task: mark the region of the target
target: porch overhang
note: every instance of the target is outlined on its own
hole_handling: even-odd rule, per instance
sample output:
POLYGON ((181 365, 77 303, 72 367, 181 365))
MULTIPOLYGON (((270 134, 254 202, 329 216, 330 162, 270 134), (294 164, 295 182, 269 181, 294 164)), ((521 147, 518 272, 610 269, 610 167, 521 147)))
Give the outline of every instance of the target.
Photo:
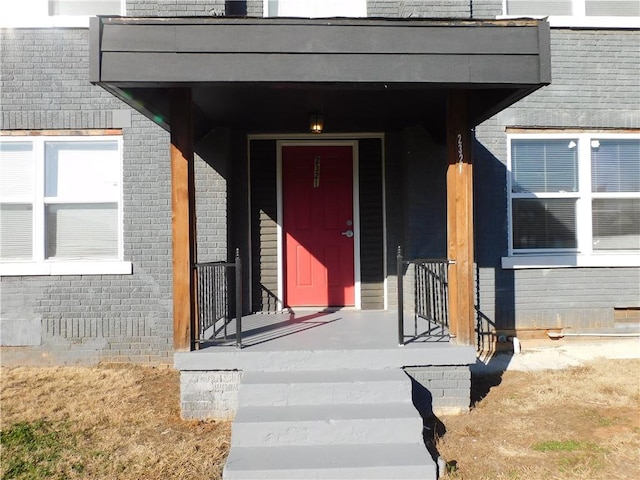
POLYGON ((192 93, 195 139, 222 125, 250 132, 307 132, 309 112, 323 112, 326 132, 386 131, 420 124, 433 132, 443 133, 448 89, 468 90, 468 117, 472 127, 550 82, 549 24, 544 20, 465 20, 297 19, 201 17, 191 18, 149 18, 95 17, 91 23, 90 81, 102 87, 168 130, 171 124, 170 89, 188 87, 192 93))

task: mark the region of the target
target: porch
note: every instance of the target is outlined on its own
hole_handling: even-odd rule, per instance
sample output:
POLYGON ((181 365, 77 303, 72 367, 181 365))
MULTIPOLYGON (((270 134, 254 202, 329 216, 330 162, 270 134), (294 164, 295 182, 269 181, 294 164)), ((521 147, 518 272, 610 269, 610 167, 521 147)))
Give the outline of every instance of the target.
MULTIPOLYGON (((226 369, 247 367, 255 370, 250 359, 252 353, 260 353, 262 359, 275 351, 279 354, 286 352, 362 350, 364 355, 367 351, 399 352, 410 351, 404 358, 416 358, 417 352, 442 352, 448 349, 457 350, 451 345, 447 327, 429 322, 422 318, 411 319, 404 329, 404 336, 407 340, 403 346, 398 344, 398 318, 396 312, 382 311, 367 311, 348 309, 296 309, 278 313, 256 313, 242 317, 242 352, 236 347, 236 318, 229 320, 226 338, 220 325, 216 336, 203 339, 200 344, 200 349, 192 353, 200 357, 212 355, 212 365, 224 364, 226 369), (236 365, 227 364, 226 358, 236 360, 236 365), (414 321, 419 334, 415 336, 414 321)), ((373 362, 380 362, 379 368, 418 364, 412 363, 397 364, 378 358, 373 362)), ((259 369, 269 370, 263 360, 259 369)), ((395 353, 393 358, 399 358, 401 353, 395 353)), ((288 369, 285 365, 276 369, 288 369)))
MULTIPOLYGON (((170 131, 172 172, 174 365, 181 373, 181 407, 184 418, 235 418, 232 452, 224 478, 343 478, 344 469, 358 468, 362 478, 375 478, 385 466, 405 478, 435 478, 435 466, 425 461, 422 428, 430 415, 468 409, 470 385, 469 365, 475 361, 474 346, 472 128, 550 81, 549 24, 537 21, 465 21, 342 19, 327 20, 191 18, 165 19, 92 18, 90 79, 170 131), (318 195, 335 178, 345 179, 339 190, 350 198, 334 204, 352 206, 340 214, 336 237, 352 243, 353 258, 321 258, 321 278, 332 278, 345 264, 354 276, 346 278, 342 297, 298 302, 291 293, 286 266, 293 265, 285 246, 300 230, 290 218, 331 220, 287 209, 306 195, 287 196, 286 188, 300 179, 284 168, 293 163, 307 166, 312 175, 304 187, 318 195), (235 291, 244 294, 226 318, 227 339, 206 333, 208 329, 220 333, 217 314, 209 325, 198 324, 196 197, 196 154, 224 178, 227 198, 225 249, 228 256, 237 248, 246 264, 236 263, 235 291), (446 256, 449 294, 445 301, 450 333, 422 322, 428 315, 402 322, 406 301, 389 302, 395 281, 406 265, 394 259, 394 245, 406 245, 413 256, 446 256), (329 141, 347 144, 350 152, 336 161, 333 152, 288 158, 284 145, 312 139, 314 145, 329 141), (353 305, 354 309, 293 311, 246 315, 272 304, 277 311, 291 305, 353 305), (308 117, 320 113, 328 122, 322 134, 308 133, 308 117), (402 133, 410 127, 425 134, 410 147, 402 133), (428 213, 411 209, 417 199, 443 208, 428 213), (214 144, 215 131, 229 130, 229 143, 214 144), (430 189, 415 183, 416 178, 436 178, 430 189), (419 228, 426 223, 438 226, 437 236, 419 228), (307 470, 321 460, 324 474, 307 470), (242 348, 237 348, 236 330, 242 333, 242 348), (332 168, 350 162, 340 175, 332 168), (261 458, 259 468, 249 463, 261 458)), ((306 258, 319 258, 316 253, 334 246, 322 240, 318 249, 309 248, 306 237, 299 244, 306 258)))
MULTIPOLYGON (((225 229, 227 256, 238 247, 246 261, 242 282, 247 291, 240 315, 266 308, 257 296, 262 291, 278 304, 351 305, 364 309, 395 308, 394 303, 383 303, 395 278, 393 245, 407 245, 414 256, 445 256, 455 261, 449 268, 450 295, 448 309, 453 342, 467 347, 473 343, 473 181, 471 128, 549 82, 549 24, 537 21, 466 21, 341 19, 321 20, 283 19, 174 18, 92 18, 90 79, 171 132, 174 350, 182 353, 193 349, 197 342, 195 277, 191 268, 197 261, 195 154, 225 179, 227 221, 214 224, 225 229), (282 238, 292 231, 282 207, 295 204, 281 190, 283 147, 277 142, 306 139, 309 113, 321 113, 327 121, 322 134, 314 133, 315 143, 338 139, 350 142, 354 181, 349 193, 363 204, 340 220, 353 246, 353 277, 345 280, 348 290, 356 290, 355 300, 292 303, 282 264, 287 264, 282 238), (418 128, 434 141, 424 148, 410 149, 401 137, 407 127, 418 128), (424 233, 420 227, 428 215, 438 227, 437 239, 424 233), (411 210, 416 198, 443 211, 419 212, 411 210), (413 181, 419 176, 438 179, 429 189, 420 188, 413 181), (223 129, 230 131, 228 145, 209 141, 223 129), (364 139, 372 133, 377 138, 366 146, 364 139), (419 170, 428 163, 430 171, 419 170), (435 194, 425 198, 425 190, 435 194)), ((319 182, 320 154, 312 154, 310 164, 318 178, 309 183, 319 192, 327 182, 319 182)), ((322 160, 324 179, 329 172, 322 160)))
POLYGON ((417 317, 405 327, 408 343, 398 346, 398 318, 396 312, 378 311, 297 309, 288 312, 242 316, 242 349, 236 348, 236 319, 227 324, 227 335, 202 341, 200 350, 175 354, 175 367, 181 371, 181 411, 184 418, 234 418, 231 453, 225 468, 225 478, 335 478, 348 474, 350 478, 437 478, 436 468, 423 442, 423 434, 437 414, 465 412, 469 405, 470 379, 469 364, 475 362, 475 348, 451 345, 445 328, 417 317), (415 336, 416 329, 432 335, 415 336))
POLYGON ((243 375, 259 372, 274 373, 279 372, 298 375, 302 372, 360 372, 404 369, 415 381, 431 393, 433 411, 440 414, 465 411, 469 405, 470 374, 468 366, 476 360, 475 347, 453 346, 445 329, 420 318, 416 319, 418 331, 432 334, 415 338, 413 323, 405 326, 405 335, 412 340, 403 345, 398 345, 397 312, 379 311, 297 309, 289 312, 269 314, 258 313, 242 317, 243 349, 236 348, 235 319, 228 324, 226 340, 223 335, 203 342, 199 350, 174 354, 174 365, 181 373, 181 399, 182 413, 185 418, 234 418, 238 404, 238 390, 243 375))

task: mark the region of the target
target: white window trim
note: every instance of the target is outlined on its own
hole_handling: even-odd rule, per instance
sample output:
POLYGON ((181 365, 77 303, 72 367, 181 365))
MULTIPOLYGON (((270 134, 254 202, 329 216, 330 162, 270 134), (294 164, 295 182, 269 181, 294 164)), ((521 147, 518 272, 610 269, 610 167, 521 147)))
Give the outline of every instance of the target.
POLYGON ((547 19, 551 27, 566 28, 591 28, 614 29, 636 29, 640 28, 640 17, 620 16, 587 16, 586 13, 584 0, 572 0, 573 9, 574 15, 560 16, 553 15, 549 16, 539 15, 507 15, 507 0, 503 0, 502 10, 505 14, 496 16, 497 19, 513 19, 524 18, 547 19))
MULTIPOLYGON (((36 175, 33 198, 31 202, 33 206, 33 260, 0 261, 0 276, 42 276, 65 275, 90 275, 133 274, 132 262, 123 260, 124 251, 123 228, 123 191, 122 187, 123 173, 122 155, 123 151, 123 135, 97 135, 75 136, 53 135, 48 136, 32 135, 0 137, 1 141, 14 141, 19 142, 30 141, 34 142, 35 166, 36 175), (44 207, 48 203, 44 193, 44 144, 48 141, 84 141, 117 140, 120 156, 119 170, 120 186, 118 201, 118 259, 91 259, 73 260, 65 259, 61 260, 45 258, 44 237, 44 207), (42 224, 41 228, 35 227, 42 224)), ((55 203, 62 203, 62 199, 56 199, 55 203)))
MULTIPOLYGON (((575 132, 573 133, 507 133, 507 209, 508 231, 508 256, 501 259, 502 268, 507 269, 597 267, 640 267, 640 252, 620 251, 597 252, 592 249, 592 231, 591 202, 593 198, 611 197, 616 198, 638 198, 640 193, 627 193, 603 194, 591 191, 591 139, 640 139, 640 133, 623 133, 575 132), (511 166, 511 141, 515 139, 578 139, 579 154, 578 158, 579 192, 564 194, 568 197, 578 197, 576 214, 577 230, 577 248, 572 251, 556 249, 519 250, 513 251, 513 240, 511 166)), ((552 194, 530 194, 531 198, 560 197, 560 195, 552 194)))
POLYGON ((4 262, 0 263, 0 277, 11 276, 48 276, 71 275, 130 275, 133 271, 132 263, 127 261, 118 261, 107 260, 103 261, 80 261, 76 262, 64 261, 24 262, 4 262))
MULTIPOLYGON (((16 16, 6 15, 2 15, 0 10, 0 28, 86 28, 88 29, 90 25, 90 18, 95 15, 48 15, 48 0, 35 0, 35 8, 29 10, 29 14, 16 16)), ((121 0, 121 15, 126 16, 126 0, 121 0)))

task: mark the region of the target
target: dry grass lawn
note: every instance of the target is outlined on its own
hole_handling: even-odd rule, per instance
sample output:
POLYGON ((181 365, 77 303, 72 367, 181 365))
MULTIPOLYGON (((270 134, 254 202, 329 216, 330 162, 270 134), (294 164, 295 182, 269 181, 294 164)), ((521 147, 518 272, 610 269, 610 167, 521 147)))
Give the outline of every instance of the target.
MULTIPOLYGON (((0 397, 2 441, 0 475, 3 479, 144 479, 219 478, 229 444, 230 426, 225 422, 186 422, 179 418, 178 373, 170 370, 130 366, 106 366, 94 368, 2 368, 0 397)), ((640 360, 603 360, 583 367, 530 373, 507 372, 501 376, 474 378, 474 392, 482 397, 468 415, 441 418, 447 430, 436 445, 443 457, 456 468, 448 477, 454 479, 521 479, 525 480, 574 479, 640 479, 640 360)))
POLYGON ((640 479, 640 360, 599 360, 584 366, 555 371, 523 372, 506 372, 501 376, 474 378, 474 391, 485 395, 467 415, 440 418, 447 431, 436 444, 440 454, 450 463, 455 462, 457 470, 448 476, 454 479, 511 479, 534 480, 573 479, 579 480, 640 479))
POLYGON ((180 478, 219 479, 229 445, 230 427, 229 422, 189 422, 179 419, 179 374, 173 370, 130 366, 108 366, 93 368, 2 368, 0 401, 2 438, 0 470, 2 480, 11 478, 24 479, 175 479, 180 478))

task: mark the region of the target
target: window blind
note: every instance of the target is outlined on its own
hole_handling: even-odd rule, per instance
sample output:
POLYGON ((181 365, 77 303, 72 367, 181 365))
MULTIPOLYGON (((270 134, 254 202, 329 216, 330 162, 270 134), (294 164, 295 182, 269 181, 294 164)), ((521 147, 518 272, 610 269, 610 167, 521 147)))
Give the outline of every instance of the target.
POLYGON ((117 202, 119 191, 119 157, 118 144, 115 140, 101 142, 46 142, 45 171, 45 196, 51 198, 59 197, 64 198, 78 198, 86 200, 95 199, 109 199, 117 202))
POLYGON ((46 206, 46 258, 118 258, 118 211, 116 202, 111 204, 55 204, 46 206))
POLYGON ((562 199, 513 199, 512 208, 513 230, 513 247, 517 249, 528 249, 553 248, 568 249, 577 247, 576 224, 576 200, 571 198, 562 199))
POLYGON ((121 0, 49 0, 49 15, 120 15, 122 12, 122 7, 121 0))
POLYGON ((31 142, 0 142, 0 196, 5 199, 12 198, 20 198, 25 199, 30 202, 34 193, 35 163, 33 153, 33 146, 31 142))
POLYGON ((28 204, 2 204, 0 207, 0 258, 4 260, 9 259, 30 259, 32 256, 32 246, 33 240, 32 231, 32 205, 28 204))
POLYGON ((640 192, 640 140, 600 139, 591 141, 591 168, 592 192, 640 192))
POLYGON ((640 1, 636 0, 586 0, 585 2, 586 16, 640 16, 640 1))
POLYGON ((522 139, 512 141, 511 171, 512 175, 512 193, 518 193, 527 192, 532 193, 565 192, 576 192, 578 188, 578 167, 577 140, 568 139, 548 140, 543 141, 522 139))
POLYGON ((506 0, 507 15, 572 15, 572 0, 506 0))
POLYGON ((627 199, 598 199, 592 201, 593 246, 594 250, 640 250, 640 199, 635 198, 627 199))
POLYGON ((329 17, 367 17, 367 9, 366 0, 269 0, 267 14, 270 17, 306 17, 310 18, 329 17))

